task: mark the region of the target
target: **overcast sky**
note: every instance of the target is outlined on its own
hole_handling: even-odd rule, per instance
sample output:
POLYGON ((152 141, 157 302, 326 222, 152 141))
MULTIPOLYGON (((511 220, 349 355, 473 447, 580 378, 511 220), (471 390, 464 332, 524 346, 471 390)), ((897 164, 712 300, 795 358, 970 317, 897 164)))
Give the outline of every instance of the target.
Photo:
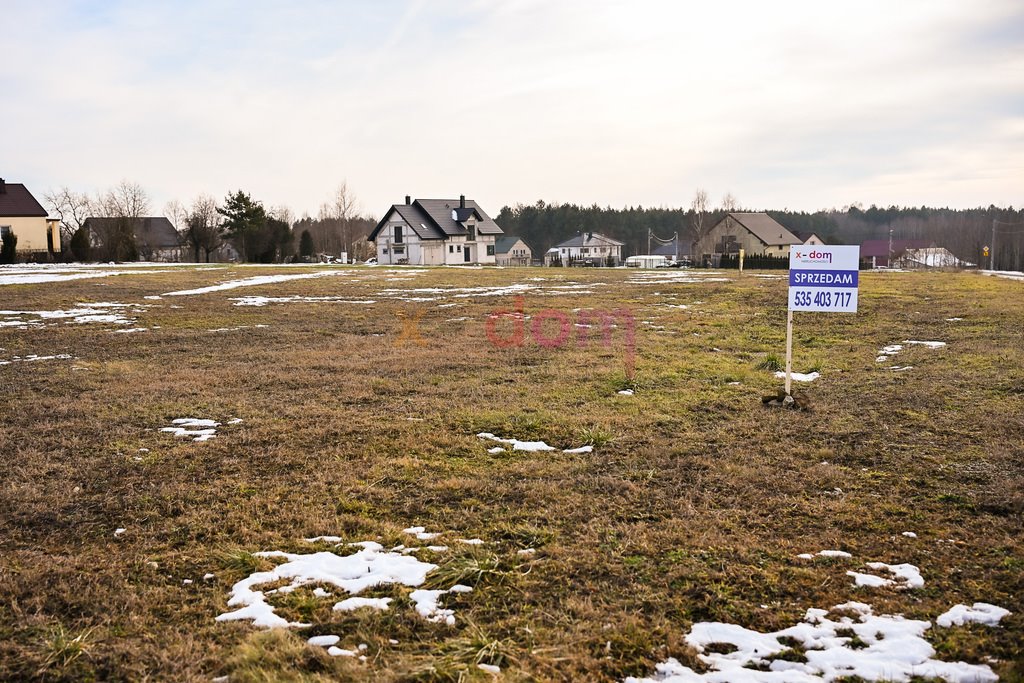
POLYGON ((607 205, 684 206, 702 186, 716 204, 729 191, 746 207, 813 210, 850 204, 971 206, 1024 204, 1024 4, 1016 0, 611 1, 589 0, 386 0, 303 2, 4 1, 0 10, 4 55, 0 83, 0 177, 27 184, 37 196, 63 185, 90 193, 129 179, 145 187, 158 214, 165 201, 243 189, 268 206, 286 205, 298 216, 315 212, 344 179, 365 212, 377 216, 404 197, 472 197, 494 216, 503 205, 543 201, 607 205))

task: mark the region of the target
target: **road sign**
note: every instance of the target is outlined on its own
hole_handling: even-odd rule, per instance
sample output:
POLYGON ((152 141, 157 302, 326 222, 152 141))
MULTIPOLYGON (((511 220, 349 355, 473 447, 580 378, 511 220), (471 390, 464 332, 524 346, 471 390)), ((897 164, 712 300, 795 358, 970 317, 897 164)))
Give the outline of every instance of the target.
POLYGON ((987 245, 983 247, 983 255, 984 257, 988 257, 989 255, 989 248, 987 245))
POLYGON ((859 276, 860 246, 792 245, 790 249, 789 301, 788 310, 800 312, 842 312, 855 313, 857 309, 859 276))

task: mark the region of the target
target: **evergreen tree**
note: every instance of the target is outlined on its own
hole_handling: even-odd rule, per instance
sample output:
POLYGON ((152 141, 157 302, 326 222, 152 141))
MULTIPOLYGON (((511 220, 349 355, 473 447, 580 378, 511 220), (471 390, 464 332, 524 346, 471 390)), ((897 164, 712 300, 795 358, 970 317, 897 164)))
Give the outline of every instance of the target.
POLYGON ((73 235, 70 242, 70 249, 75 260, 83 262, 90 260, 91 252, 90 242, 88 230, 84 227, 80 227, 73 235))
POLYGON ((15 263, 16 253, 17 236, 9 229, 4 232, 2 239, 2 246, 0 246, 0 263, 7 264, 11 264, 15 263))
POLYGON ((300 256, 305 257, 311 257, 315 254, 315 249, 312 237, 309 230, 303 230, 300 237, 299 252, 300 256))
MULTIPOLYGON (((234 244, 236 249, 245 261, 258 261, 263 259, 268 251, 268 242, 267 227, 268 217, 266 211, 260 202, 254 200, 247 194, 240 190, 233 194, 228 194, 223 207, 217 207, 217 212, 224 216, 223 227, 224 233, 234 244)), ((276 245, 271 244, 270 248, 276 251, 276 245)))

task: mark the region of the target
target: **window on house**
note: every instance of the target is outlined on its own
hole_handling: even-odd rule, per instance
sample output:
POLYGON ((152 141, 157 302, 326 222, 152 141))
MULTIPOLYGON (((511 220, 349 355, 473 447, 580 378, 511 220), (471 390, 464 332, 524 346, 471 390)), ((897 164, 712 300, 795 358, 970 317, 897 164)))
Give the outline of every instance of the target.
POLYGON ((457 251, 461 253, 462 251, 462 245, 460 244, 461 245, 456 245, 457 249, 457 251))
POLYGON ((405 250, 404 246, 395 246, 393 249, 393 253, 397 255, 404 254, 405 250))
POLYGON ((12 229, 11 226, 0 226, 0 238, 4 239, 8 239, 12 233, 12 229))
POLYGON ((476 229, 474 224, 471 222, 467 224, 467 229, 468 233, 467 238, 468 241, 476 241, 476 229))
POLYGON ((454 245, 449 245, 449 253, 454 253, 455 249, 454 250, 454 245))
POLYGON ((388 248, 383 248, 383 254, 388 254, 389 252, 388 248))
POLYGON ((494 256, 495 254, 495 249, 494 245, 487 245, 487 255, 490 256, 494 256))
POLYGON ((403 225, 394 225, 394 241, 397 243, 403 243, 403 225))

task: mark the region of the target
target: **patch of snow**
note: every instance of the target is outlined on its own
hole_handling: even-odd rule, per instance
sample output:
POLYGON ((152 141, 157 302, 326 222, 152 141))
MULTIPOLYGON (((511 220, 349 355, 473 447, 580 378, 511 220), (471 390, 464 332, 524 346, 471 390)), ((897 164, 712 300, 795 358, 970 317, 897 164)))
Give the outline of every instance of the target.
POLYGON ((126 532, 128 530, 125 528, 116 528, 114 532, 114 536, 116 537, 120 536, 126 532))
POLYGON ((903 344, 916 345, 921 345, 931 349, 936 349, 941 348, 946 346, 948 344, 946 342, 938 341, 924 341, 908 340, 904 340, 903 344))
POLYGON ((918 537, 916 533, 914 532, 906 531, 901 533, 901 535, 909 538, 916 538, 918 537))
POLYGON ((316 302, 324 302, 363 305, 372 305, 377 302, 373 300, 356 300, 335 296, 330 296, 308 297, 295 295, 295 296, 276 297, 258 296, 247 296, 228 299, 234 302, 234 306, 240 306, 263 307, 273 303, 316 302))
POLYGON ((497 675, 501 673, 501 669, 499 666, 482 663, 478 663, 477 668, 485 672, 489 673, 493 675, 497 675))
POLYGON ((203 577, 202 576, 203 580, 211 580, 215 578, 215 574, 211 573, 206 573, 203 577))
POLYGON ((370 608, 380 610, 387 610, 393 598, 374 598, 352 597, 336 603, 333 608, 334 611, 352 611, 363 608, 370 608))
POLYGON ((563 449, 562 453, 573 454, 578 454, 589 453, 593 452, 593 445, 586 445, 573 449, 563 449))
POLYGON ((482 545, 486 542, 478 538, 474 538, 470 539, 457 539, 458 542, 468 545, 472 545, 476 546, 478 545, 482 545))
POLYGON ((630 389, 625 389, 617 392, 619 395, 628 396, 632 396, 634 395, 634 391, 630 389))
POLYGON ((446 590, 430 590, 421 589, 411 592, 410 597, 415 604, 415 608, 418 613, 429 621, 436 623, 444 622, 448 625, 454 625, 455 621, 453 610, 442 608, 439 603, 440 597, 450 592, 446 590))
POLYGON ((337 544, 343 541, 342 537, 336 536, 324 535, 326 536, 319 536, 303 539, 307 542, 314 543, 320 541, 328 543, 333 543, 337 544))
POLYGON ((335 646, 332 646, 327 649, 327 654, 334 657, 338 656, 355 657, 357 653, 356 651, 345 649, 339 648, 335 646))
POLYGON ((962 625, 968 623, 978 623, 989 626, 998 626, 1002 618, 1012 613, 1008 610, 988 603, 976 602, 970 607, 960 604, 955 606, 937 618, 936 625, 946 628, 956 625, 962 625))
POLYGON ((852 558, 851 554, 845 551, 837 550, 822 550, 814 554, 804 553, 797 556, 802 559, 812 559, 816 556, 836 558, 852 558))
POLYGON ((163 296, 188 296, 228 290, 244 287, 258 286, 269 284, 275 284, 288 281, 310 279, 336 275, 344 271, 319 271, 319 272, 291 275, 274 275, 256 276, 239 280, 224 282, 216 285, 188 290, 180 290, 163 294, 163 296))
POLYGON ((506 450, 504 448, 500 446, 496 446, 496 447, 491 448, 486 451, 490 454, 495 454, 502 453, 506 450))
MULTIPOLYGON (((810 382, 814 381, 820 377, 820 373, 816 372, 812 372, 808 374, 796 373, 791 373, 791 380, 799 382, 810 382)), ((775 373, 775 377, 781 379, 785 379, 786 375, 785 371, 779 371, 775 373)))
POLYGON ((209 440, 216 437, 216 427, 220 426, 220 423, 213 420, 193 418, 181 418, 172 420, 172 426, 161 428, 159 431, 173 434, 176 437, 192 437, 193 442, 201 442, 209 440))
POLYGON ((336 635, 322 635, 320 636, 316 636, 310 637, 307 641, 308 644, 320 647, 327 647, 335 645, 340 641, 340 637, 336 635))
POLYGON ((699 653, 698 658, 711 670, 699 674, 672 658, 656 666, 656 673, 650 678, 627 678, 625 683, 807 683, 860 677, 865 680, 905 683, 914 678, 938 678, 951 683, 993 683, 999 679, 988 666, 936 660, 934 648, 923 636, 931 625, 929 621, 910 620, 898 615, 872 615, 870 606, 860 603, 846 603, 833 609, 854 614, 830 619, 828 610, 809 608, 802 622, 777 632, 762 633, 731 624, 708 622, 694 624, 684 641, 699 653), (793 639, 804 649, 805 663, 787 661, 774 656, 791 649, 781 642, 782 638, 793 639), (711 645, 731 645, 735 649, 727 653, 708 651, 711 645), (845 634, 852 631, 857 641, 845 634))
POLYGON ((924 586, 924 581, 918 568, 914 565, 905 563, 893 565, 880 562, 870 562, 866 565, 873 570, 885 570, 895 577, 891 579, 869 574, 847 571, 846 574, 854 578, 856 586, 877 587, 886 587, 891 586, 901 589, 916 589, 924 586))
POLYGON ((182 582, 183 585, 190 585, 194 583, 193 580, 189 579, 184 579, 182 582))
POLYGON ((258 627, 305 627, 300 624, 289 622, 276 614, 273 606, 267 603, 264 592, 257 590, 258 586, 285 580, 292 582, 283 588, 291 590, 310 583, 330 584, 354 596, 367 589, 383 585, 398 584, 413 587, 421 585, 430 571, 434 570, 437 566, 400 553, 386 552, 376 542, 364 542, 360 551, 343 557, 327 551, 308 554, 296 554, 274 551, 254 553, 254 556, 286 560, 269 571, 256 572, 233 585, 228 606, 240 608, 215 617, 217 621, 250 620, 258 627))
POLYGON ((430 540, 440 535, 439 532, 426 532, 424 527, 420 526, 415 526, 404 529, 403 532, 408 534, 415 535, 418 540, 430 540))
POLYGON ((536 550, 533 548, 524 548, 526 549, 521 549, 517 551, 517 555, 522 555, 524 556, 536 554, 536 550))

